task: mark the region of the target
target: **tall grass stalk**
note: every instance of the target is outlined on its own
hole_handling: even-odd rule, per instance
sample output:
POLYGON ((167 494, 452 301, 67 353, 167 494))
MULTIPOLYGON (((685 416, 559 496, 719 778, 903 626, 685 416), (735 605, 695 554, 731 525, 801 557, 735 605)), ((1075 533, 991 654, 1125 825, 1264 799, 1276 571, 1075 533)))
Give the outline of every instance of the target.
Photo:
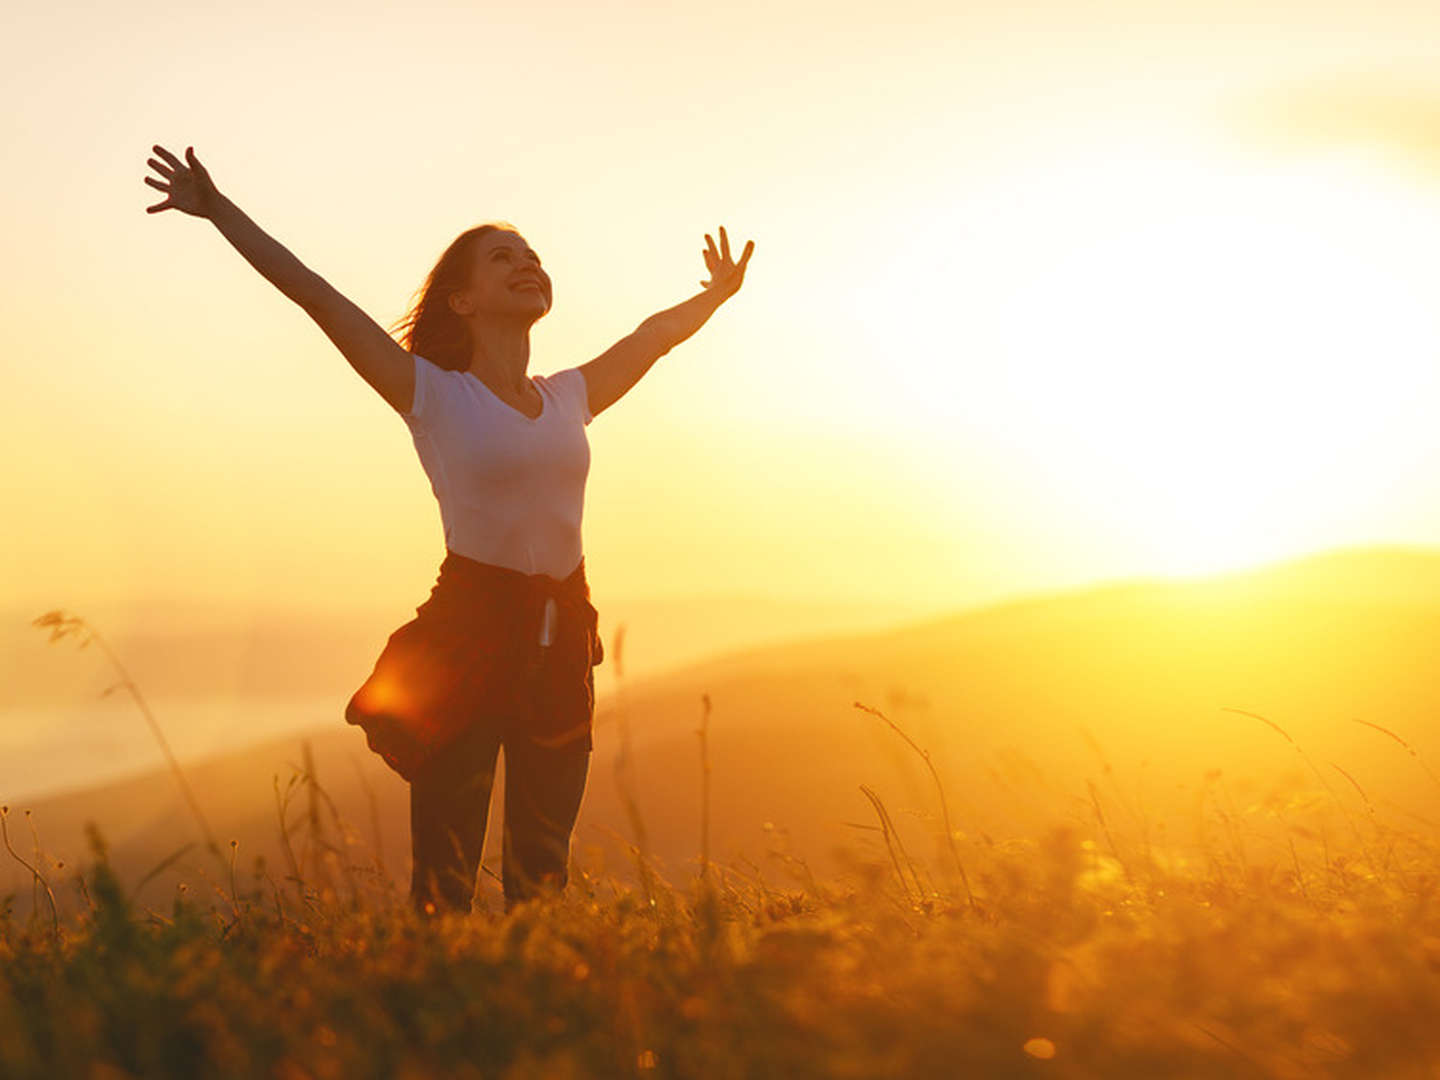
POLYGON ((58 909, 53 892, 48 882, 37 867, 32 865, 19 855, 10 840, 7 824, 9 810, 8 806, 0 806, 0 836, 9 854, 32 874, 34 882, 38 883, 43 889, 48 901, 52 917, 52 932, 58 941, 59 934, 58 909))
POLYGON ((857 701, 852 704, 857 709, 877 717, 887 724, 896 734, 920 756, 931 776, 940 800, 947 844, 966 894, 968 902, 972 909, 978 907, 955 842, 955 835, 943 786, 928 751, 922 748, 896 723, 880 710, 857 701))
POLYGON ((229 875, 230 894, 229 898, 231 902, 232 910, 237 923, 242 919, 242 912, 235 874, 235 866, 238 855, 238 841, 233 839, 230 842, 229 875))
POLYGON ((708 751, 708 731, 711 712, 711 698, 706 692, 701 698, 702 706, 701 724, 697 730, 700 746, 701 768, 701 848, 700 879, 702 883, 708 883, 710 856, 710 796, 711 766, 708 751))
POLYGON ((619 748, 614 760, 613 773, 617 790, 632 831, 637 869, 647 908, 654 909, 656 891, 649 856, 648 838, 643 818, 634 794, 634 768, 628 714, 624 699, 624 658, 625 624, 620 624, 615 631, 610 657, 614 666, 616 683, 616 711, 619 733, 619 748))
POLYGON ((1295 875, 1296 884, 1306 902, 1310 903, 1311 899, 1307 889, 1293 837, 1287 836, 1287 841, 1292 859, 1295 875))
POLYGON ((1399 744, 1421 767, 1436 786, 1440 789, 1440 778, 1409 742, 1391 729, 1375 723, 1355 718, 1353 722, 1380 732, 1399 744))
POLYGON ((272 775, 272 780, 278 823, 281 849, 286 859, 290 879, 300 890, 303 880, 302 870, 291 842, 288 818, 289 801, 299 776, 293 772, 282 796, 277 774, 272 775))
POLYGON ((358 779, 366 798, 373 839, 373 862, 377 877, 387 889, 390 885, 390 877, 384 854, 383 837, 378 802, 374 790, 358 760, 352 756, 351 760, 355 767, 358 779))
POLYGON ((331 888, 331 882, 328 863, 324 856, 327 847, 316 784, 314 780, 315 772, 312 747, 308 739, 302 741, 302 759, 306 785, 306 819, 315 875, 321 890, 331 888))
POLYGON ((924 894, 913 864, 904 849, 887 811, 878 795, 866 785, 860 785, 860 790, 871 803, 880 822, 880 830, 900 884, 905 893, 907 903, 913 903, 910 886, 906 879, 896 852, 897 843, 901 852, 904 856, 920 899, 924 894))
POLYGON ((1102 809, 1097 788, 1093 781, 1087 780, 1087 786, 1095 816, 1108 845, 1112 855, 1125 872, 1126 876, 1133 879, 1129 866, 1125 859, 1121 856, 1102 809))
POLYGON ((145 698, 118 656, 96 629, 82 618, 55 609, 38 617, 32 623, 35 627, 49 630, 51 644, 71 635, 80 636, 79 647, 83 649, 93 642, 101 649, 120 678, 118 683, 113 684, 104 691, 104 697, 122 689, 129 693, 144 717, 164 756, 212 854, 223 861, 221 850, 185 775, 145 698))
MULTIPOLYGON (((1353 815, 1323 773, 1299 743, 1281 726, 1263 715, 1246 710, 1226 706, 1222 711, 1248 717, 1262 722, 1278 733, 1287 741, 1316 777, 1331 799, 1339 809, 1354 833, 1362 851, 1373 872, 1378 876, 1382 870, 1353 815)), ((1353 777, 1347 776, 1354 784, 1353 777)))

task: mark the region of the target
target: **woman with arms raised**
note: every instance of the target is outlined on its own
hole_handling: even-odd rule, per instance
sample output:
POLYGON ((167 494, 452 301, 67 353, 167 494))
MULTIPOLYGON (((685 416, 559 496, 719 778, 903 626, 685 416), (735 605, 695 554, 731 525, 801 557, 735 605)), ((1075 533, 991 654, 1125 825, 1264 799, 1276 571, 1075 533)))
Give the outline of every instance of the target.
POLYGON ((529 329, 551 308, 551 281, 525 239, 510 225, 490 224, 466 230, 441 255, 400 328, 399 343, 222 195, 191 148, 182 160, 158 145, 145 182, 166 195, 149 213, 172 209, 209 220, 254 268, 311 316, 354 368, 405 420, 440 507, 447 551, 436 584, 414 619, 392 634, 371 675, 350 700, 345 717, 365 730, 369 745, 410 783, 413 862, 410 899, 421 912, 470 909, 497 759, 504 746, 507 773, 502 858, 506 906, 566 883, 570 836, 580 807, 590 757, 594 667, 602 655, 583 565, 580 523, 590 454, 583 427, 628 391, 662 355, 697 331, 741 285, 753 244, 734 260, 723 227, 703 252, 709 279, 699 294, 642 322, 637 329, 591 362, 547 376, 529 376, 529 329))

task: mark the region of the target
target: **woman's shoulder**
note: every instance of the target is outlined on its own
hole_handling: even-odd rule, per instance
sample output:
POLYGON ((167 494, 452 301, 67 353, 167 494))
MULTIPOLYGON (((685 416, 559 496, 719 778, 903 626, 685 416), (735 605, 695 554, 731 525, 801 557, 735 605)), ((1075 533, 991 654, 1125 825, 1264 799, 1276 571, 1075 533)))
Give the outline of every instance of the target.
POLYGON ((418 354, 414 354, 417 381, 425 381, 436 389, 437 393, 450 394, 458 392, 466 386, 468 372, 440 365, 418 354))
POLYGON ((459 375, 463 373, 453 369, 445 367, 417 353, 412 353, 416 363, 417 371, 423 370, 429 375, 437 377, 446 377, 459 375))
POLYGON ((585 422, 589 423, 590 415, 588 409, 588 390, 584 374, 578 367, 572 367, 544 376, 533 376, 532 379, 543 392, 558 401, 573 406, 585 422))
POLYGON ((463 372, 443 367, 416 353, 411 353, 414 358, 415 394, 411 412, 405 415, 406 419, 424 423, 433 420, 438 420, 442 412, 447 411, 446 401, 454 399, 463 393, 463 372))
POLYGON ((571 385, 577 377, 583 382, 583 375, 578 368, 568 368, 545 375, 537 375, 531 376, 532 380, 542 388, 557 391, 571 385))

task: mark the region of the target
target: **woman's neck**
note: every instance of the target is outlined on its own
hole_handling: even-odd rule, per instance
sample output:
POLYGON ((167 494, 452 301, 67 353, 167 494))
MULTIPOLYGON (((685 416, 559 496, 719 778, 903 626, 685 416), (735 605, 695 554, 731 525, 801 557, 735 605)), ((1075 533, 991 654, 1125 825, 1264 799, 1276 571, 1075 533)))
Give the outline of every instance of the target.
POLYGON ((528 326, 497 324, 472 327, 473 350, 469 370, 492 388, 519 393, 524 391, 528 382, 527 374, 530 351, 528 326))

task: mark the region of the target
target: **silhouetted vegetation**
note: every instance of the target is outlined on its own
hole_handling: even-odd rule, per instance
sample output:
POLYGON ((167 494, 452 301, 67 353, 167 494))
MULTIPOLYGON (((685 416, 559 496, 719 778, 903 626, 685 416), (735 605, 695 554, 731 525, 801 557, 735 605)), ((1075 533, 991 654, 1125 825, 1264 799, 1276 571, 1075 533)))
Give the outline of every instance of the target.
POLYGON ((578 869, 568 893, 512 912, 420 921, 393 883, 333 848, 286 836, 286 846, 313 854, 277 881, 262 863, 230 874, 177 885, 167 911, 139 908, 111 868, 98 830, 89 867, 45 877, 61 905, 0 921, 0 1074, 13 1077, 331 1077, 1286 1076, 1425 1076, 1440 1053, 1440 911, 1432 901, 1440 867, 1433 840, 1389 825, 1368 801, 1347 804, 1338 789, 1297 790, 1287 805, 1234 809, 1218 797, 1199 809, 1212 844, 1199 858, 1171 853, 1090 785, 1091 822, 1031 837, 934 836, 934 859, 916 857, 916 824, 895 825, 875 795, 886 829, 909 829, 911 849, 857 848, 845 878, 822 882, 778 840, 762 864, 715 864, 678 886, 649 872, 644 890, 578 869), (969 891, 958 873, 962 847, 969 891))

